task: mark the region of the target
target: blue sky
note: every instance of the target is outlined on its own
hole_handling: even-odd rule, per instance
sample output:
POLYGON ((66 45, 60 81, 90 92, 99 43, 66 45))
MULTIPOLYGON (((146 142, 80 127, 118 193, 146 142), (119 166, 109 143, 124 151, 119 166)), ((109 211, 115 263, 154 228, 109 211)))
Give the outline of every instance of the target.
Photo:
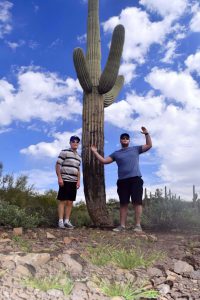
MULTIPOLYGON (((116 102, 105 110, 105 157, 120 147, 119 136, 122 132, 130 133, 132 145, 144 144, 144 137, 140 132, 140 127, 144 125, 150 130, 154 147, 147 153, 140 156, 141 169, 148 192, 167 186, 174 194, 179 195, 184 199, 192 199, 192 185, 196 184, 196 190, 200 195, 200 141, 199 137, 200 109, 200 0, 177 0, 173 2, 162 0, 142 0, 138 1, 126 0, 100 0, 101 45, 102 49, 102 70, 105 65, 109 50, 109 45, 114 27, 120 23, 124 25, 126 33, 124 49, 119 73, 125 75, 125 84, 116 102)), ((28 175, 30 184, 34 184, 36 190, 43 191, 52 188, 57 190, 57 180, 54 169, 56 159, 61 149, 69 145, 69 138, 73 133, 81 136, 82 118, 82 92, 75 73, 72 56, 74 47, 82 47, 85 51, 86 41, 87 1, 81 0, 24 0, 6 1, 0 0, 0 143, 1 147, 0 158, 4 166, 4 174, 11 173, 17 176, 23 174, 28 175)), ((116 197, 117 166, 113 164, 105 166, 107 198, 116 197)), ((84 199, 82 187, 78 195, 78 199, 84 199)))

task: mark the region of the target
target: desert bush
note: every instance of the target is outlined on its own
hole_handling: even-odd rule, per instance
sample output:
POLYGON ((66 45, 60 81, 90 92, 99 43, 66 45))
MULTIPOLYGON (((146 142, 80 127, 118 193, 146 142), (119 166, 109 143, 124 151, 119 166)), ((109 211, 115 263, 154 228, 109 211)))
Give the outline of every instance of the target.
POLYGON ((176 199, 166 199, 161 197, 159 198, 152 198, 149 202, 144 208, 143 217, 143 224, 149 227, 159 227, 159 229, 188 229, 198 227, 200 224, 199 214, 197 210, 193 208, 192 203, 176 199))
POLYGON ((42 220, 42 216, 41 216, 37 213, 28 214, 26 210, 18 207, 19 206, 13 205, 8 204, 10 203, 4 202, 0 202, 0 225, 6 226, 17 227, 32 228, 36 227, 40 224, 42 220))
POLYGON ((0 180, 0 199, 3 201, 7 202, 12 205, 15 205, 22 208, 26 207, 28 205, 29 201, 31 201, 35 194, 33 188, 33 186, 29 186, 28 183, 28 177, 22 175, 16 178, 16 180, 15 180, 13 175, 11 175, 7 174, 7 175, 1 177, 0 180))

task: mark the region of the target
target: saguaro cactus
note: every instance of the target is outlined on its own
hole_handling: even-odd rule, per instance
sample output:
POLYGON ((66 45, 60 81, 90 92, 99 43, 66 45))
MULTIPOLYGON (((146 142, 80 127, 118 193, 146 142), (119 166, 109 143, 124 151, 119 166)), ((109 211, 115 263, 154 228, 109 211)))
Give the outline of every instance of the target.
POLYGON ((91 152, 90 145, 96 145, 99 152, 104 156, 104 108, 112 104, 120 91, 123 85, 124 80, 123 76, 118 76, 119 67, 124 43, 124 27, 120 24, 114 29, 108 61, 101 75, 101 68, 100 64, 101 60, 100 37, 99 22, 99 0, 88 0, 88 13, 87 36, 87 52, 85 57, 82 48, 76 48, 73 55, 74 63, 78 78, 83 90, 83 120, 82 143, 83 175, 85 198, 89 214, 95 225, 107 225, 111 224, 106 206, 104 167, 94 156, 91 152))

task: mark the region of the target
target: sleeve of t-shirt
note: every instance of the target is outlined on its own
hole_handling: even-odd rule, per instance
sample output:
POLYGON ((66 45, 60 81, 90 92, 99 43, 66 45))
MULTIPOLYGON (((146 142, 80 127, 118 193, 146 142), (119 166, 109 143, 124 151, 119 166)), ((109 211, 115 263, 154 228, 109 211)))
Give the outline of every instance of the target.
POLYGON ((114 162, 115 160, 115 152, 114 152, 108 156, 111 157, 114 162))
POLYGON ((139 154, 143 153, 142 149, 142 145, 138 146, 137 145, 138 152, 139 154))
POLYGON ((61 151, 58 157, 57 162, 58 164, 62 165, 65 159, 66 159, 67 153, 66 151, 61 151))

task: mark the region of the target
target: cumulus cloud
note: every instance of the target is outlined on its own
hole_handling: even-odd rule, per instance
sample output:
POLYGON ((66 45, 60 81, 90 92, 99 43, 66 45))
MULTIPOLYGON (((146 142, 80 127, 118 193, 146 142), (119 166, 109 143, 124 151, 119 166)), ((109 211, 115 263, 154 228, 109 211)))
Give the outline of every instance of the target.
POLYGON ((162 115, 165 108, 164 98, 160 96, 155 96, 151 93, 149 93, 145 96, 140 96, 133 92, 127 94, 125 99, 114 104, 108 107, 105 111, 105 120, 113 125, 124 129, 125 130, 138 130, 142 125, 146 125, 146 126, 150 125, 150 120, 158 117, 162 115), (117 114, 118 118, 115 118, 117 114), (121 112, 119 115, 119 111, 121 112), (140 116, 140 118, 137 117, 140 116))
POLYGON ((87 34, 86 33, 82 35, 77 37, 78 42, 81 44, 85 44, 87 40, 87 34))
POLYGON ((185 64, 190 72, 198 72, 196 73, 200 75, 200 51, 197 51, 196 53, 189 56, 187 58, 185 61, 185 64))
POLYGON ((166 52, 164 57, 161 61, 165 63, 173 63, 173 59, 176 55, 175 51, 176 51, 177 44, 176 41, 169 41, 166 46, 165 48, 166 52))
POLYGON ((125 63, 122 63, 119 70, 119 74, 124 76, 125 80, 125 84, 129 84, 132 80, 132 79, 136 77, 136 72, 135 74, 136 66, 136 65, 132 63, 128 63, 124 62, 125 63))
POLYGON ((6 34, 10 33, 12 29, 11 22, 12 18, 11 13, 10 11, 13 5, 11 2, 7 1, 0 1, 0 38, 3 38, 6 34))
POLYGON ((192 7, 193 17, 190 22, 190 27, 191 31, 196 32, 200 32, 200 6, 197 4, 192 7))
POLYGON ((48 72, 43 72, 37 68, 21 68, 17 76, 18 85, 17 89, 5 79, 0 79, 0 126, 10 125, 13 121, 17 120, 25 122, 28 122, 33 119, 39 119, 45 122, 53 122, 60 118, 67 119, 71 119, 73 115, 80 115, 82 110, 82 106, 78 99, 78 94, 81 90, 78 81, 71 78, 63 79, 56 74, 48 72))
POLYGON ((103 28, 105 32, 112 32, 115 26, 120 23, 124 25, 126 32, 126 36, 124 48, 123 53, 123 59, 127 62, 134 60, 140 63, 144 63, 146 55, 151 45, 155 43, 158 44, 162 44, 169 33, 173 31, 172 24, 173 18, 170 16, 166 16, 163 20, 155 22, 151 22, 150 18, 147 12, 143 11, 139 8, 135 7, 130 7, 123 10, 119 16, 115 16, 103 23, 103 28))
POLYGON ((25 43, 25 41, 21 40, 17 42, 6 41, 6 43, 9 47, 10 48, 14 51, 18 48, 23 46, 25 43))
POLYGON ((193 78, 189 73, 183 72, 170 71, 163 69, 154 68, 150 74, 146 77, 146 81, 156 90, 160 90, 163 95, 168 98, 172 99, 179 104, 188 107, 200 108, 200 89, 197 82, 193 78))
POLYGON ((61 150, 67 147, 68 147, 69 143, 70 136, 74 135, 81 136, 81 129, 79 129, 74 132, 70 132, 54 133, 52 134, 53 142, 41 142, 35 145, 31 145, 28 147, 20 150, 20 153, 23 154, 29 155, 35 157, 39 159, 46 157, 52 158, 56 158, 61 150))
POLYGON ((163 17, 170 15, 174 17, 172 18, 175 18, 182 15, 186 9, 188 4, 188 1, 186 0, 176 0, 172 5, 170 1, 162 0, 140 0, 140 4, 144 5, 146 8, 152 12, 155 12, 159 14, 163 17))

